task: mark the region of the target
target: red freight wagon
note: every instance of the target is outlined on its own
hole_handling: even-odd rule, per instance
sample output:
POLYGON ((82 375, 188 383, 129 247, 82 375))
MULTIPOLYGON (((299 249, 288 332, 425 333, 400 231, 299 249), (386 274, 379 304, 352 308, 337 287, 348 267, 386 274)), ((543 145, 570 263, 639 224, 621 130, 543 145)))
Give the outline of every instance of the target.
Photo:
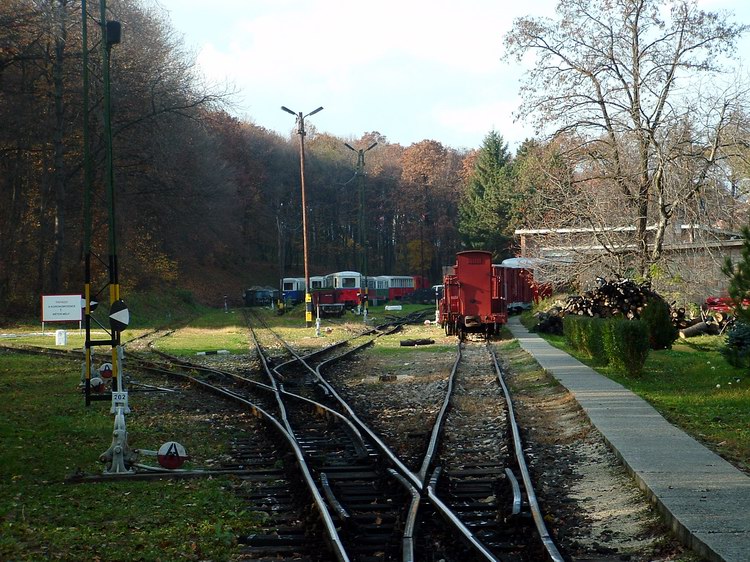
POLYGON ((503 261, 501 265, 493 266, 503 270, 503 295, 506 301, 506 305, 509 313, 519 312, 531 308, 532 304, 537 303, 541 298, 545 298, 551 295, 552 291, 550 284, 540 284, 534 280, 533 261, 526 258, 511 258, 503 261))
POLYGON ((501 325, 507 322, 507 314, 506 303, 502 293, 502 271, 492 266, 492 253, 484 251, 467 251, 456 254, 456 262, 452 272, 444 277, 444 294, 439 306, 440 314, 440 322, 447 335, 458 335, 461 340, 468 333, 482 333, 487 337, 498 333, 501 325))

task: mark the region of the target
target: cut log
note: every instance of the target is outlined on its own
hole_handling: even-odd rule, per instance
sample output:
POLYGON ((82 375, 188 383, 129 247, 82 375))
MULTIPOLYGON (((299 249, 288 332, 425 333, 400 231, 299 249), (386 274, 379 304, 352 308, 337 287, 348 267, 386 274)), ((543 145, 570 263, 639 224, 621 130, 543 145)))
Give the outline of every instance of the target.
POLYGON ((426 345, 430 345, 436 343, 431 339, 413 339, 409 340, 400 340, 400 346, 409 346, 426 345))
POLYGON ((699 322, 691 326, 685 328, 679 331, 679 337, 683 339, 689 338, 708 333, 711 331, 711 325, 706 322, 699 322))

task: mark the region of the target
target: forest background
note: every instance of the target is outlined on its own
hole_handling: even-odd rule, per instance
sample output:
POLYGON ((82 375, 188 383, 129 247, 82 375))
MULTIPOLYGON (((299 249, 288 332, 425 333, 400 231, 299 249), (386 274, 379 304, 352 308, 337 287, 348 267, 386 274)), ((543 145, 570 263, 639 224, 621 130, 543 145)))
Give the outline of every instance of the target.
MULTIPOLYGON (((528 80, 524 112, 535 115, 550 134, 526 141, 511 155, 500 131, 490 130, 479 150, 457 150, 429 138, 404 148, 376 130, 351 139, 318 132, 313 119, 306 120, 305 159, 310 275, 361 268, 362 240, 367 240, 368 274, 422 274, 436 284, 461 248, 490 249, 498 260, 515 255, 514 228, 638 224, 639 253, 612 251, 610 263, 602 263, 602 273, 630 271, 647 278, 662 259, 653 239, 646 237, 646 223, 664 224, 693 213, 706 224, 747 222, 743 185, 748 135, 741 88, 717 96, 701 93, 712 109, 703 112, 681 94, 665 91, 658 120, 625 125, 608 113, 593 117, 575 90, 583 81, 559 79, 572 69, 558 65, 557 93, 544 82, 553 66, 544 63, 528 80), (360 188, 365 194, 365 234, 360 233, 360 188), (368 148, 365 166, 358 174, 356 151, 368 148), (680 137, 661 133, 665 124, 680 137), (549 129, 555 117, 569 119, 549 129)), ((162 10, 139 0, 110 0, 107 19, 122 22, 123 41, 111 48, 111 87, 117 246, 122 293, 184 289, 206 304, 222 304, 224 294, 236 299, 250 285, 277 285, 281 276, 303 276, 299 137, 292 125, 287 137, 232 116, 232 92, 205 83, 162 10)), ((81 293, 84 280, 84 167, 81 2, 72 0, 9 0, 0 4, 0 318, 36 312, 41 294, 81 293)), ((89 148, 93 165, 93 252, 106 261, 109 219, 105 191, 101 36, 96 3, 88 5, 91 133, 89 148)), ((588 0, 567 1, 557 28, 521 18, 505 39, 509 58, 540 49, 542 36, 573 37, 569 23, 585 17, 588 0)), ((724 19, 700 18, 683 19, 683 32, 696 43, 680 43, 686 57, 703 48, 709 57, 730 48, 746 27, 726 24, 724 19)), ((660 99, 652 83, 633 81, 643 94, 629 108, 621 103, 624 88, 601 91, 590 102, 593 107, 613 107, 637 120, 650 95, 660 99)), ((678 70, 712 71, 692 58, 678 59, 671 71, 659 60, 659 79, 670 84, 678 70)), ((654 31, 624 13, 618 33, 654 31)), ((660 2, 624 2, 643 9, 643 21, 658 16, 644 8, 660 2)), ((563 57, 581 77, 593 72, 563 57)), ((582 60, 589 60, 580 44, 575 47, 582 60)), ((628 52, 626 40, 613 54, 628 52)), ((691 2, 670 2, 675 6, 694 7, 691 2)))

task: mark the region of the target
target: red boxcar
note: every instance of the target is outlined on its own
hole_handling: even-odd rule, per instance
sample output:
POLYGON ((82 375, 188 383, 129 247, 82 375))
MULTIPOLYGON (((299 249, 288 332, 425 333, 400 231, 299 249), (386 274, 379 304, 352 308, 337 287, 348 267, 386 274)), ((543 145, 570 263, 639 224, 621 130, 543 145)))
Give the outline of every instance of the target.
POLYGON ((550 285, 537 283, 534 278, 533 264, 528 258, 511 258, 503 261, 501 265, 492 266, 504 271, 498 272, 498 276, 502 276, 503 282, 502 294, 505 299, 507 308, 509 313, 516 313, 529 308, 541 298, 545 298, 551 295, 552 289, 550 285))
POLYGON ((484 251, 465 251, 457 254, 453 271, 444 277, 444 293, 439 305, 440 322, 447 335, 458 335, 461 340, 468 333, 482 333, 487 337, 498 333, 501 325, 507 323, 507 312, 506 303, 502 290, 504 278, 503 270, 492 266, 492 253, 484 251))

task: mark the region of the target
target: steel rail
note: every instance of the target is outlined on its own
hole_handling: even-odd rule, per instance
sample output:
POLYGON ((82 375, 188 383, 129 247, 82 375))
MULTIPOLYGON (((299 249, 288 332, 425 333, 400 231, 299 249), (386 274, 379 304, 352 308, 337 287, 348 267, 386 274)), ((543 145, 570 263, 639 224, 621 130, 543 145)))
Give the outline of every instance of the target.
MULTIPOLYGON (((452 367, 443 403, 435 421, 428 446, 419 474, 420 481, 424 484, 429 469, 434 462, 447 413, 453 396, 453 392, 456 375, 463 356, 461 342, 458 342, 456 350, 456 358, 452 367)), ((433 472, 424 490, 428 499, 445 520, 461 533, 470 545, 487 560, 494 561, 498 560, 449 507, 436 495, 435 488, 441 470, 438 466, 433 472)))
POLYGON ((511 514, 515 516, 516 515, 520 514, 522 505, 522 497, 521 493, 520 486, 514 474, 510 468, 506 466, 505 473, 511 485, 513 495, 512 510, 511 514))
MULTIPOLYGON (((378 449, 398 470, 416 488, 421 491, 424 485, 412 471, 408 469, 398 457, 389 448, 378 435, 373 432, 356 414, 349 405, 320 373, 320 369, 335 361, 339 360, 360 350, 372 344, 375 338, 354 347, 335 357, 324 360, 313 369, 306 360, 309 356, 300 356, 297 352, 287 345, 285 341, 271 330, 279 341, 297 358, 297 362, 306 368, 344 410, 354 424, 374 442, 378 449)), ((282 376, 277 370, 281 365, 272 369, 278 376, 282 376)), ((394 330, 400 328, 396 326, 394 330)))
POLYGON ((416 520, 419 510, 421 499, 420 493, 410 482, 394 469, 390 468, 387 471, 411 494, 411 500, 404 527, 404 531, 402 537, 402 562, 412 562, 415 560, 414 543, 414 530, 416 526, 416 520))
POLYGON ((506 384, 494 350, 488 343, 487 348, 492 358, 498 380, 505 394, 508 411, 508 418, 514 441, 514 449, 517 462, 524 484, 529 505, 538 533, 549 558, 552 562, 564 562, 564 558, 557 548, 545 524, 525 459, 522 442, 509 389, 506 384))
MULTIPOLYGON (((305 360, 287 346, 291 353, 298 357, 300 363, 312 373, 314 373, 319 383, 325 387, 331 395, 341 406, 362 431, 370 437, 384 456, 396 467, 401 477, 419 493, 425 495, 435 508, 449 524, 459 531, 469 545, 486 560, 490 562, 500 562, 460 519, 435 493, 434 486, 439 469, 434 472, 432 484, 426 484, 424 480, 405 466, 401 460, 390 449, 356 414, 349 405, 323 376, 320 371, 330 363, 339 360, 372 343, 373 340, 360 345, 340 355, 323 361, 314 369, 308 365, 305 360)), ((451 379, 446 396, 437 421, 428 447, 430 458, 423 466, 431 464, 436 450, 443 418, 448 408, 453 387, 451 379)), ((405 531, 402 549, 405 553, 414 548, 412 537, 407 535, 405 531)), ((452 380, 455 376, 461 357, 461 349, 460 344, 457 348, 457 357, 451 373, 452 380)), ((415 510, 414 519, 420 502, 412 501, 410 508, 415 510)), ((275 372, 280 375, 274 367, 275 372)))
MULTIPOLYGON (((269 393, 279 392, 286 396, 306 403, 322 410, 338 419, 346 425, 353 440, 355 447, 360 455, 366 455, 366 446, 363 438, 356 425, 340 413, 326 405, 303 396, 284 390, 282 386, 275 389, 273 386, 250 379, 242 375, 209 367, 202 366, 179 360, 177 364, 182 367, 221 375, 239 380, 256 388, 269 393)), ((154 366, 152 362, 131 355, 131 359, 143 369, 150 369, 165 374, 190 378, 191 376, 154 366), (152 363, 150 366, 144 363, 152 363)), ((170 355, 160 352, 154 351, 164 358, 169 359, 170 355)), ((223 389, 238 397, 243 395, 227 389, 223 389)))
MULTIPOLYGON (((415 473, 411 471, 368 425, 361 420, 350 406, 326 380, 321 374, 319 370, 331 362, 340 359, 344 355, 322 361, 313 371, 321 384, 329 391, 331 395, 342 407, 350 418, 357 426, 362 431, 374 442, 378 449, 392 464, 398 468, 398 472, 403 476, 417 489, 421 492, 423 488, 423 484, 419 479, 415 473)), ((343 355, 349 354, 355 351, 352 350, 343 355)))
POLYGON ((289 421, 279 387, 270 370, 254 332, 251 327, 251 333, 265 370, 271 380, 280 412, 282 421, 292 445, 297 462, 302 472, 308 488, 313 496, 314 502, 319 512, 327 535, 327 539, 331 546, 338 562, 349 562, 349 557, 339 536, 338 531, 324 499, 315 481, 289 421))
POLYGON ((433 427, 427 450, 424 457, 422 465, 418 473, 419 480, 424 483, 427 473, 435 458, 440 437, 453 393, 454 383, 459 364, 462 358, 462 350, 460 341, 457 346, 457 351, 455 360, 448 380, 448 384, 444 400, 433 427))

